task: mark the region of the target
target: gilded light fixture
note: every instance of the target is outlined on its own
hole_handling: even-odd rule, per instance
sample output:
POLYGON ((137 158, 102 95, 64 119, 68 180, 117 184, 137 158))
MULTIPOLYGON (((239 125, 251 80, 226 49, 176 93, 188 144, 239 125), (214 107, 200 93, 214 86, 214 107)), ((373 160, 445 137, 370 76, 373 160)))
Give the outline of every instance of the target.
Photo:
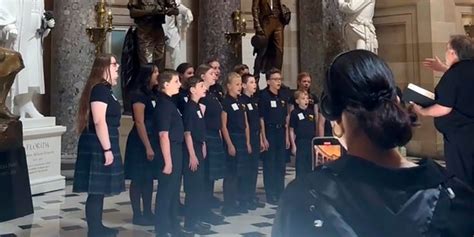
POLYGON ((233 12, 231 16, 234 30, 233 32, 225 32, 225 36, 227 40, 228 43, 233 45, 234 49, 234 53, 237 57, 241 53, 241 49, 242 37, 245 36, 246 22, 247 21, 243 18, 240 10, 237 10, 233 12))
POLYGON ((106 9, 106 0, 102 0, 95 5, 96 19, 96 23, 97 23, 96 27, 90 27, 86 28, 86 32, 89 37, 89 39, 95 46, 95 51, 96 55, 104 52, 104 44, 106 40, 107 34, 113 30, 112 20, 113 20, 112 12, 109 8, 108 12, 106 9))

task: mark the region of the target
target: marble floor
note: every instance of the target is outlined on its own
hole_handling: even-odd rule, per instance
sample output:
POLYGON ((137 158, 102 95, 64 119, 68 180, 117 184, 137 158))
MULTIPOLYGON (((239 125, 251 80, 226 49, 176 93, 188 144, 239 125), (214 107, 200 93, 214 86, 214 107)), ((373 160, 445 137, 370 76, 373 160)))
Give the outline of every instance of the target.
MULTIPOLYGON (((72 193, 72 186, 69 181, 65 190, 57 191, 35 196, 33 197, 34 213, 24 217, 9 221, 0 223, 0 237, 54 237, 58 236, 75 237, 86 236, 87 231, 84 213, 84 206, 86 198, 86 194, 80 194, 72 193)), ((237 216, 226 217, 224 222, 213 225, 210 231, 200 236, 220 236, 224 237, 243 236, 270 236, 273 221, 277 207, 267 204, 264 208, 259 208, 246 214, 242 214, 237 216)), ((154 230, 153 226, 145 227, 131 224, 132 212, 129 199, 128 191, 117 196, 111 197, 105 199, 103 220, 105 225, 120 229, 119 237, 127 237, 131 236, 140 237, 154 236, 154 230)), ((257 191, 261 200, 264 200, 263 184, 261 171, 259 171, 258 187, 257 191)), ((293 167, 287 168, 286 181, 287 183, 294 179, 295 172, 293 167)), ((216 183, 216 196, 222 198, 222 181, 216 183)))

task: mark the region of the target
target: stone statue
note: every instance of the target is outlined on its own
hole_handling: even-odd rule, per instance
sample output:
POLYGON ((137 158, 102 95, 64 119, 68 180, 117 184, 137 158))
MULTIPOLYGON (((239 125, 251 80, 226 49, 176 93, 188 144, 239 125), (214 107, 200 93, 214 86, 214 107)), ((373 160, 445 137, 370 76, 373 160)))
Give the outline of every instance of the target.
POLYGON ((289 23, 291 12, 283 5, 282 5, 280 0, 252 0, 252 14, 254 22, 254 27, 257 37, 261 40, 265 41, 265 47, 255 48, 254 51, 257 55, 254 66, 254 75, 258 77, 262 73, 272 68, 277 68, 281 70, 283 62, 284 42, 284 26, 289 23))
POLYGON ((376 35, 375 28, 372 21, 374 14, 375 0, 339 0, 339 7, 342 12, 346 14, 347 19, 345 20, 344 31, 344 37, 349 48, 350 49, 363 49, 371 51, 377 54, 378 48, 378 43, 376 35))
POLYGON ((45 13, 44 4, 43 0, 0 0, 0 22, 1 36, 0 40, 2 46, 10 48, 21 53, 26 66, 25 69, 18 74, 18 78, 12 88, 11 95, 14 96, 14 105, 15 109, 23 119, 27 115, 32 118, 43 117, 35 107, 32 101, 33 95, 36 93, 45 94, 44 81, 43 58, 43 49, 42 44, 43 40, 49 33, 55 24, 54 19, 50 13, 45 13))
POLYGON ((181 50, 182 47, 181 42, 185 40, 186 34, 187 29, 193 20, 193 15, 190 9, 185 6, 181 4, 181 0, 176 0, 176 2, 179 12, 178 16, 166 16, 165 20, 165 24, 163 25, 166 38, 167 38, 166 43, 167 48, 170 53, 171 64, 171 68, 177 68, 178 65, 186 60, 183 56, 181 50))
POLYGON ((138 46, 138 55, 141 66, 152 62, 153 63, 158 66, 161 71, 165 68, 165 36, 162 25, 165 23, 165 15, 178 15, 179 11, 175 0, 130 0, 128 7, 130 12, 130 16, 134 19, 136 26, 136 38, 138 46))

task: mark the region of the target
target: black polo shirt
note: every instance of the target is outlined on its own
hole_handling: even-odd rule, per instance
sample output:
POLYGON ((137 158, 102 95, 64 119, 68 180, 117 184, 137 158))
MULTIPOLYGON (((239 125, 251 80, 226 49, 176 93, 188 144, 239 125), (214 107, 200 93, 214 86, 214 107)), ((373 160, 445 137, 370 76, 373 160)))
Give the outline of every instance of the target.
POLYGON ((440 80, 435 89, 435 95, 437 104, 452 108, 452 111, 447 115, 440 117, 434 119, 436 127, 441 133, 450 133, 454 132, 458 129, 467 125, 474 126, 474 108, 473 104, 474 100, 474 60, 464 60, 452 65, 440 80))
POLYGON ((296 135, 296 139, 312 139, 315 135, 316 128, 315 121, 316 117, 315 119, 314 109, 308 107, 304 110, 298 106, 291 112, 289 126, 294 129, 295 135, 296 135))
MULTIPOLYGON (((144 105, 145 105, 144 114, 144 121, 151 121, 153 118, 154 109, 156 105, 156 101, 154 96, 153 96, 152 92, 148 93, 145 92, 141 90, 133 90, 130 95, 130 99, 132 106, 136 103, 140 103, 144 105)), ((132 110, 132 117, 135 122, 135 114, 133 110, 132 108, 132 110)))
POLYGON ((209 87, 209 92, 214 94, 218 99, 221 103, 224 98, 224 91, 222 85, 216 82, 217 83, 209 87))
POLYGON ((259 101, 259 109, 260 117, 264 119, 265 124, 274 125, 282 125, 282 126, 286 123, 287 109, 287 98, 284 97, 278 94, 275 94, 270 91, 268 87, 261 91, 259 101))
POLYGON ((181 114, 173 101, 171 97, 163 93, 159 93, 154 113, 154 119, 155 129, 158 133, 164 131, 169 132, 169 136, 170 142, 178 143, 183 142, 184 138, 184 128, 181 114))
MULTIPOLYGON (((93 87, 91 92, 90 99, 90 103, 97 101, 98 102, 102 102, 107 104, 106 115, 106 123, 109 128, 116 128, 120 126, 121 110, 121 106, 117 99, 114 95, 110 84, 103 83, 99 83, 93 87)), ((89 119, 89 130, 95 131, 94 121, 92 117, 92 112, 90 112, 89 119)))
POLYGON ((246 124, 245 123, 245 105, 237 98, 235 98, 229 95, 224 96, 223 105, 223 111, 227 113, 227 128, 230 134, 231 133, 245 133, 246 124))
POLYGON ((206 130, 204 117, 199 105, 195 102, 193 100, 189 100, 184 107, 183 121, 184 123, 184 132, 190 132, 194 143, 204 143, 206 134, 205 132, 206 130))
POLYGON ((183 114, 184 110, 184 108, 189 99, 189 90, 188 90, 181 88, 180 88, 178 94, 172 96, 172 98, 180 112, 183 114))
POLYGON ((243 105, 244 104, 246 108, 247 117, 249 125, 249 128, 251 133, 256 132, 260 130, 260 117, 258 105, 258 97, 254 96, 250 97, 244 94, 242 94, 239 98, 239 99, 243 105))
POLYGON ((205 97, 200 100, 201 104, 205 105, 204 117, 207 131, 208 130, 220 130, 221 126, 221 118, 222 106, 218 96, 214 93, 210 91, 207 92, 205 97))

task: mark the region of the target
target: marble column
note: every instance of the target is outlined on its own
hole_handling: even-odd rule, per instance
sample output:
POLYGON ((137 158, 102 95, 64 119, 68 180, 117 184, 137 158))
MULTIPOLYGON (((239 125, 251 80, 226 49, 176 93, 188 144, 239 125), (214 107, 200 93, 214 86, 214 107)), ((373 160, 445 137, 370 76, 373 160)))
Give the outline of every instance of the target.
POLYGON ((76 158, 78 135, 75 131, 76 114, 78 110, 78 104, 81 93, 89 74, 94 57, 94 45, 90 43, 85 30, 88 25, 94 25, 94 6, 97 0, 61 0, 59 1, 54 1, 54 13, 56 21, 56 26, 53 32, 53 44, 52 48, 53 64, 53 74, 51 103, 52 113, 57 119, 57 123, 67 127, 67 131, 62 135, 62 160, 76 158))
POLYGON ((342 30, 342 13, 338 10, 337 1, 333 0, 324 0, 320 1, 308 0, 298 0, 299 39, 299 53, 300 71, 304 71, 309 72, 313 78, 312 88, 319 94, 322 88, 322 81, 325 75, 327 68, 334 57, 345 49, 342 30))
POLYGON ((221 78, 231 72, 235 65, 241 63, 241 56, 235 55, 233 45, 227 42, 224 32, 228 31, 232 33, 233 29, 232 20, 231 16, 233 11, 241 9, 241 0, 221 0, 217 1, 213 0, 199 0, 198 31, 198 64, 205 63, 206 59, 215 58, 219 60, 221 67, 221 78))

